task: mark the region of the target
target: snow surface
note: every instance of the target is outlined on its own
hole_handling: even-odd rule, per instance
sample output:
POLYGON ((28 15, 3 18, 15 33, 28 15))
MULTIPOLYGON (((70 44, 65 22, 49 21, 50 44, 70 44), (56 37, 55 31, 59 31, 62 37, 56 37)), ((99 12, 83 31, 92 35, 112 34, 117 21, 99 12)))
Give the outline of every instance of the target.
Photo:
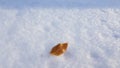
POLYGON ((120 68, 120 9, 77 9, 73 8, 69 9, 56 9, 48 8, 34 9, 36 8, 30 9, 24 9, 20 10, 16 9, 8 9, 0 8, 0 68, 120 68), (69 46, 66 53, 58 57, 50 55, 49 53, 52 47, 61 42, 68 42, 69 46))

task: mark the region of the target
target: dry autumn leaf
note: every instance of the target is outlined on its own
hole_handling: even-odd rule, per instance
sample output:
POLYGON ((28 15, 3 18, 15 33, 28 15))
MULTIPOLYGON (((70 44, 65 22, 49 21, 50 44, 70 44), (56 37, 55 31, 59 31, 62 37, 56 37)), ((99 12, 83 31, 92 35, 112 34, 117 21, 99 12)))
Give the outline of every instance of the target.
POLYGON ((58 56, 64 53, 66 50, 68 46, 68 43, 60 43, 58 44, 52 48, 52 49, 50 53, 51 54, 57 56, 58 56))

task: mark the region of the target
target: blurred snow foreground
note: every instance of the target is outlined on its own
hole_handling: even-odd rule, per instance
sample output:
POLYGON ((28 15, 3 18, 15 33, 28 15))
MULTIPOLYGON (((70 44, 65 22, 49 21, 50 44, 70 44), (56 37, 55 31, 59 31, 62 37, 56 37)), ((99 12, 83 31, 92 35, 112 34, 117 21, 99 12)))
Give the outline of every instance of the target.
POLYGON ((25 9, 21 10, 13 9, 5 9, 1 8, 0 11, 0 68, 120 68, 120 9, 25 9), (68 48, 66 52, 66 53, 61 56, 56 57, 49 54, 50 51, 53 46, 62 42, 68 42, 69 44, 68 48))

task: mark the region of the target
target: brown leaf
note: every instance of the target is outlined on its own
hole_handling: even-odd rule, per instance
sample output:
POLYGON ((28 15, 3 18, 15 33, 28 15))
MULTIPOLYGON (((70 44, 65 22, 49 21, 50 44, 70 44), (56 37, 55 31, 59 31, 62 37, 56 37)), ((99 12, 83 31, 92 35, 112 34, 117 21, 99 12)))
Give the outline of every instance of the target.
POLYGON ((62 54, 67 50, 68 44, 69 43, 60 43, 58 44, 52 48, 51 52, 49 53, 56 56, 58 56, 62 54))

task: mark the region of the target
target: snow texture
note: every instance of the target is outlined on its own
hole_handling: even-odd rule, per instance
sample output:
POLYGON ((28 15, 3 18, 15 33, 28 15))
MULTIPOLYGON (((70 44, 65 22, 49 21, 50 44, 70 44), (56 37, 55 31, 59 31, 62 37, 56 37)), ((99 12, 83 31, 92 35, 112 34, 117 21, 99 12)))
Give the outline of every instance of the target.
POLYGON ((69 9, 52 9, 48 8, 34 9, 36 8, 18 10, 16 9, 7 9, 1 8, 0 11, 0 68, 120 68, 120 9, 77 9, 73 8, 69 9), (49 54, 50 51, 52 47, 59 43, 63 43, 61 42, 68 42, 69 44, 68 48, 66 53, 60 56, 53 56, 49 54))

